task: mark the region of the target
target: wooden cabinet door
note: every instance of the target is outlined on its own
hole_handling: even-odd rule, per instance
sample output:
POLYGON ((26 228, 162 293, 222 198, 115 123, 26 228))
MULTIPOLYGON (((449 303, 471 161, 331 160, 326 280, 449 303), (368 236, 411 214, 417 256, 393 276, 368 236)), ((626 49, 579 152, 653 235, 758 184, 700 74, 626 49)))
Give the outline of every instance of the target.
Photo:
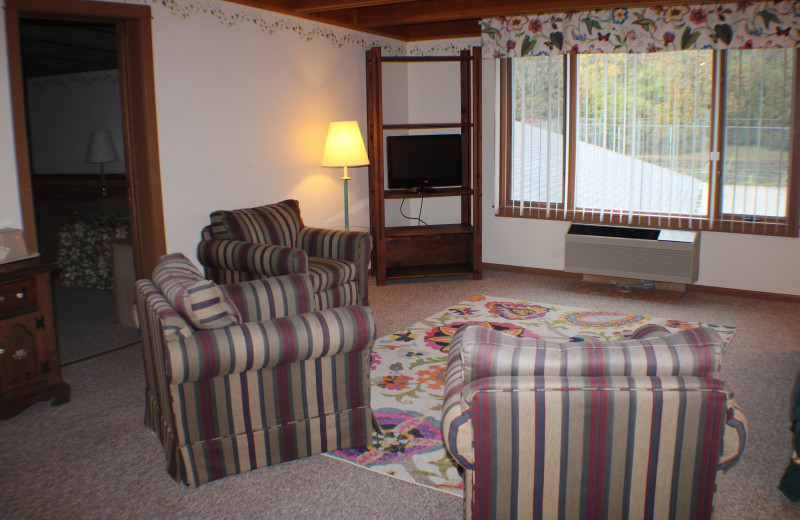
POLYGON ((0 322, 0 394, 35 381, 41 374, 42 367, 40 358, 44 358, 37 332, 37 322, 42 320, 34 314, 26 314, 0 322))

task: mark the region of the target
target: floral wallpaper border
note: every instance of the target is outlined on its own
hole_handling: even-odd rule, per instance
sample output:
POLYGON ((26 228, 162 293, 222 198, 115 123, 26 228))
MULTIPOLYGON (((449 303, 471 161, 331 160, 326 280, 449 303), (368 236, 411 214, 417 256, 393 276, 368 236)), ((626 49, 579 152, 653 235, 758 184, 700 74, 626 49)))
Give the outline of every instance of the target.
MULTIPOLYGON (((205 1, 183 2, 176 0, 124 0, 131 3, 150 4, 168 9, 173 15, 182 19, 188 19, 197 15, 213 16, 222 27, 229 28, 245 25, 256 25, 261 32, 269 36, 285 32, 292 32, 301 40, 307 42, 318 40, 326 40, 335 47, 356 46, 365 51, 373 47, 381 47, 384 53, 391 56, 412 55, 457 55, 463 48, 453 44, 438 44, 425 48, 400 44, 395 45, 385 42, 390 38, 367 40, 362 34, 312 21, 307 21, 292 17, 272 18, 267 14, 272 12, 255 9, 243 9, 231 12, 205 1)), ((476 40, 475 45, 481 44, 476 40)))
POLYGON ((640 53, 694 49, 794 48, 800 43, 800 1, 770 1, 756 3, 744 2, 626 8, 542 14, 485 19, 481 21, 482 44, 485 57, 513 57, 573 53, 640 53))

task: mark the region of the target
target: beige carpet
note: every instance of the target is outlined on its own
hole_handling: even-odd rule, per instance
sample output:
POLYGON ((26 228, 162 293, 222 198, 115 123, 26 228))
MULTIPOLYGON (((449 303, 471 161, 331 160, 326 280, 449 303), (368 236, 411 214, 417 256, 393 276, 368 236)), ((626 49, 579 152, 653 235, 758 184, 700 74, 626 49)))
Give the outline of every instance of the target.
MULTIPOLYGON (((0 518, 71 519, 82 518, 173 519, 368 519, 385 518, 454 520, 462 517, 462 501, 458 497, 406 483, 323 456, 315 457, 223 479, 192 490, 175 483, 168 477, 160 444, 144 426, 144 379, 140 349, 132 347, 64 367, 64 378, 73 388, 73 401, 54 408, 42 402, 11 420, 0 422, 0 518)), ((791 454, 788 411, 791 387, 800 367, 800 304, 688 292, 676 303, 631 300, 569 292, 575 280, 486 271, 484 280, 419 281, 369 288, 380 336, 396 331, 475 294, 489 294, 582 308, 642 314, 655 317, 734 325, 739 328, 724 361, 723 376, 750 420, 750 437, 742 461, 719 479, 716 520, 800 519, 800 505, 790 503, 776 487, 791 454)))

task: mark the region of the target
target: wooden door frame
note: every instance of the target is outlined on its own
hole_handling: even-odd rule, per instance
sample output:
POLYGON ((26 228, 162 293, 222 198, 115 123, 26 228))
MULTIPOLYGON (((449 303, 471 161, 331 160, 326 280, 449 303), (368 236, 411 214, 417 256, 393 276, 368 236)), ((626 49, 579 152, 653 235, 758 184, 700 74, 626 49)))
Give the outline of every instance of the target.
POLYGON ((37 18, 93 21, 115 23, 117 32, 121 103, 125 156, 128 173, 126 177, 136 278, 149 277, 158 260, 166 251, 157 132, 151 22, 151 11, 149 6, 78 0, 6 0, 5 4, 12 116, 18 177, 19 192, 24 236, 29 248, 38 252, 29 154, 19 29, 19 18, 37 18))

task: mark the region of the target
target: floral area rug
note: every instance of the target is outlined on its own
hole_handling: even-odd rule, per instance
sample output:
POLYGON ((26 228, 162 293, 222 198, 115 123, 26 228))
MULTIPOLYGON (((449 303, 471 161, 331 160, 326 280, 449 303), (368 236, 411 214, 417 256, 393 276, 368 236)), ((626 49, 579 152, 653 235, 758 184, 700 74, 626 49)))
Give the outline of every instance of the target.
MULTIPOLYGON (((387 475, 463 497, 463 482, 454 463, 447 453, 442 440, 441 416, 447 355, 451 340, 459 327, 475 323, 521 337, 542 338, 561 342, 610 341, 623 339, 643 324, 658 324, 674 330, 698 326, 698 323, 567 307, 478 295, 403 330, 377 339, 372 353, 371 376, 372 386, 371 405, 384 433, 377 436, 376 443, 363 449, 341 450, 325 454, 387 475)), ((735 334, 735 327, 705 324, 716 329, 727 345, 735 334)))

